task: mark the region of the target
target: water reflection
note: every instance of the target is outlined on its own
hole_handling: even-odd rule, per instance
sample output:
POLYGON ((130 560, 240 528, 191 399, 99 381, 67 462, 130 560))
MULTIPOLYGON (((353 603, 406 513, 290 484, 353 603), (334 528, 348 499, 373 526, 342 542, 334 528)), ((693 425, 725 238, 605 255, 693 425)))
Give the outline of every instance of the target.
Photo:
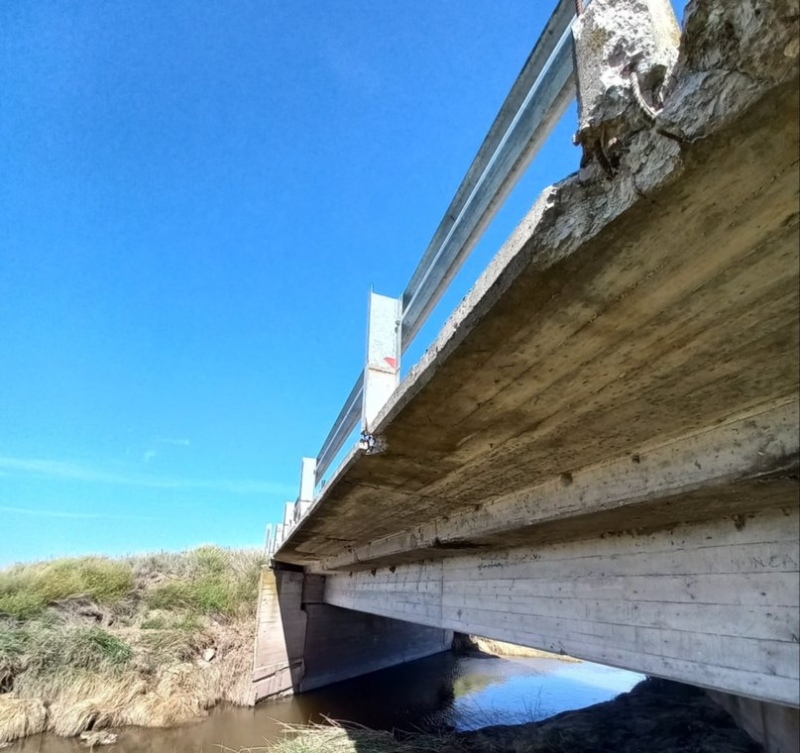
POLYGON ((581 708, 610 699, 630 689, 645 677, 639 674, 588 663, 571 663, 547 659, 488 660, 465 657, 460 666, 469 682, 461 693, 459 680, 455 685, 456 694, 454 705, 438 718, 461 731, 497 724, 515 724, 541 720, 563 711, 581 708), (487 661, 490 665, 490 671, 485 670, 487 661))
MULTIPOLYGON (((445 724, 461 731, 494 724, 511 724, 541 719, 559 712, 607 700, 635 685, 643 676, 586 663, 568 663, 545 659, 498 659, 445 653, 279 702, 263 703, 254 709, 220 708, 196 723, 165 730, 137 728, 120 730, 119 743, 107 750, 120 753, 219 753, 221 746, 235 750, 245 746, 257 746, 280 737, 285 723, 303 723, 328 718, 346 720, 380 729, 420 730, 445 724)), ((40 735, 19 742, 8 748, 9 753, 75 753, 86 750, 76 740, 40 735)))

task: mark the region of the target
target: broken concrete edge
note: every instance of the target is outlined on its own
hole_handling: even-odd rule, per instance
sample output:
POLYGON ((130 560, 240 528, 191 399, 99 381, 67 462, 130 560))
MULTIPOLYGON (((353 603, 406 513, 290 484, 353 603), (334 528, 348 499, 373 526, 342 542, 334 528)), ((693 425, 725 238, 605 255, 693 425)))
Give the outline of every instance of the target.
POLYGON ((626 142, 639 131, 648 129, 663 106, 663 96, 667 85, 671 82, 678 55, 680 30, 669 0, 595 0, 576 21, 573 27, 575 68, 578 85, 578 130, 574 141, 583 147, 582 169, 595 162, 609 178, 616 173, 626 142))
POLYGON ((765 92, 796 76, 800 51, 800 15, 797 0, 744 0, 734 3, 724 3, 719 0, 690 0, 685 12, 683 33, 673 84, 654 127, 663 134, 689 141, 703 138, 722 127, 740 112, 754 105, 765 92))

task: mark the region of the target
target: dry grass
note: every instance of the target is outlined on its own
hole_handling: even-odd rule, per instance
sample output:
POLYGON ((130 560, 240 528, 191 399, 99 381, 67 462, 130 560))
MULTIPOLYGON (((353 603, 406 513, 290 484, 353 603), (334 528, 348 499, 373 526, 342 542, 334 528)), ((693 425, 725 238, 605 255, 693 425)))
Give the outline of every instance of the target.
POLYGON ((264 561, 260 553, 205 547, 181 554, 162 553, 117 561, 92 558, 19 566, 0 572, 0 593, 6 597, 4 604, 38 603, 36 610, 7 610, 0 617, 0 743, 44 729, 70 737, 87 730, 129 725, 168 726, 194 719, 222 700, 243 705, 249 703, 249 682, 258 578, 264 561), (64 584, 56 589, 51 581, 54 572, 64 576, 64 584), (25 597, 25 588, 34 583, 36 600, 25 597), (214 649, 210 662, 202 659, 205 649, 214 649))
POLYGON ((1 694, 0 699, 0 742, 12 740, 41 732, 46 729, 47 711, 42 702, 36 699, 30 699, 18 698, 10 694, 1 694))
POLYGON ((333 723, 327 725, 287 725, 285 738, 264 747, 239 749, 238 753, 468 753, 462 741, 454 735, 446 733, 436 734, 417 734, 403 740, 397 739, 392 732, 374 730, 352 725, 333 723))
POLYGON ((471 639, 477 650, 498 656, 507 657, 512 657, 543 658, 569 662, 580 662, 580 660, 570 656, 562 654, 557 654, 501 641, 479 637, 471 636, 471 639))

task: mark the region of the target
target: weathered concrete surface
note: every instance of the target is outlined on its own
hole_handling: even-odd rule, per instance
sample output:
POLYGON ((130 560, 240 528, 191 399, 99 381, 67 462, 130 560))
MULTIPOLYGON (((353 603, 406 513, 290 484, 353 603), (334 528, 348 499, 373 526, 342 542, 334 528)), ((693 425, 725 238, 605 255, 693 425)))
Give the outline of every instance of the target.
POLYGON ((577 20, 573 28, 575 68, 578 82, 579 120, 576 142, 584 147, 583 167, 595 159, 609 176, 617 169, 621 145, 636 132, 648 128, 663 103, 663 96, 671 81, 678 54, 680 30, 669 0, 596 0, 577 20))
MULTIPOLYGON (((723 3, 706 1, 691 6, 673 86, 654 125, 629 139, 612 180, 596 164, 545 191, 377 419, 388 448, 381 456, 352 455, 325 489, 307 517, 279 551, 277 559, 322 570, 372 566, 372 550, 383 557, 385 539, 405 536, 417 556, 445 556, 502 533, 504 500, 518 510, 505 532, 518 542, 585 536, 589 524, 596 530, 626 527, 625 495, 635 504, 638 527, 703 517, 714 500, 735 515, 796 500, 798 356, 798 86, 796 2, 723 3), (587 474, 636 463, 643 466, 626 489, 582 509, 574 504, 547 530, 538 488, 566 486, 587 474), (684 468, 693 463, 688 449, 722 425, 738 422, 738 436, 726 440, 727 451, 740 454, 726 473, 712 462, 708 483, 715 492, 697 497, 703 478, 679 489, 684 468), (667 458, 646 469, 649 457, 661 451, 687 458, 671 468, 667 458), (465 531, 449 524, 473 516, 488 522, 465 531), (416 537, 421 524, 437 534, 416 537), (647 480, 649 492, 643 500, 640 485, 647 480)), ((712 441, 704 450, 710 459, 717 453, 712 441)))
POLYGON ((377 615, 355 612, 326 604, 323 600, 325 584, 324 577, 306 575, 301 572, 265 570, 262 574, 258 613, 258 632, 256 638, 251 702, 309 690, 447 650, 452 643, 452 632, 377 615))
POLYGON ((678 525, 647 533, 628 530, 585 539, 487 551, 326 577, 326 602, 338 606, 494 638, 765 701, 797 707, 800 682, 798 543, 800 516, 796 505, 783 508, 769 508, 738 518, 723 516, 696 524, 678 525))
POLYGON ((735 719, 738 725, 762 744, 766 753, 797 753, 800 748, 800 709, 772 704, 709 690, 709 696, 735 719))

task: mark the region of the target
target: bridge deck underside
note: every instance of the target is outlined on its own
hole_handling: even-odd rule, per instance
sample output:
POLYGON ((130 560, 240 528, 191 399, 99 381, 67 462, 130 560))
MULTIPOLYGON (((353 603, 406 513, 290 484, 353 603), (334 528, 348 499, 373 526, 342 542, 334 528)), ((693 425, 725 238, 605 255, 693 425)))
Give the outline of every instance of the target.
POLYGON ((797 503, 798 288, 798 106, 796 78, 766 94, 758 104, 708 138, 686 144, 662 138, 649 159, 664 162, 655 189, 637 171, 605 182, 571 177, 543 195, 444 328, 438 340, 408 376, 378 422, 388 449, 379 455, 351 455, 275 558, 321 571, 354 570, 429 557, 452 556, 472 549, 578 538, 606 530, 652 527, 797 503))
POLYGON ((696 524, 681 524, 647 534, 616 533, 588 539, 461 554, 449 558, 326 576, 325 601, 340 607, 508 641, 766 701, 798 707, 800 679, 800 647, 798 643, 798 512, 796 508, 765 509, 735 522, 726 516, 696 524))

